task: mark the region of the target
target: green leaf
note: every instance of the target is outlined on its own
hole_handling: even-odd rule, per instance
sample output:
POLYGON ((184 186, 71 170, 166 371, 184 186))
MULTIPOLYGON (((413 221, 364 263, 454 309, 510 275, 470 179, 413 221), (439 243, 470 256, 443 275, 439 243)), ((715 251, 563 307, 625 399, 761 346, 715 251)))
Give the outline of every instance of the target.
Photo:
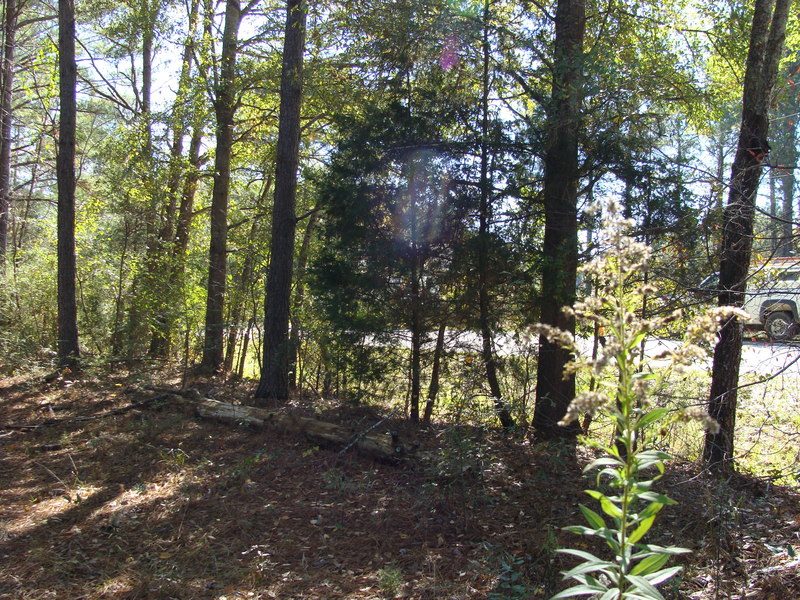
POLYGON ((575 556, 584 560, 589 561, 598 561, 603 560, 588 552, 574 549, 565 548, 563 549, 557 549, 556 552, 570 555, 575 556))
POLYGON ((600 600, 617 600, 620 596, 620 591, 615 588, 614 589, 610 589, 600 597, 600 600))
POLYGON ((621 470, 608 467, 602 470, 597 474, 596 480, 598 488, 601 484, 602 478, 605 474, 610 478, 610 485, 615 486, 620 486, 622 479, 621 470))
POLYGON ((628 541, 633 544, 639 541, 649 530, 652 526, 655 520, 655 515, 649 517, 644 519, 634 531, 629 535, 628 541))
POLYGON ((639 518, 643 520, 648 518, 653 517, 664 507, 664 503, 658 502, 651 502, 644 510, 639 513, 639 518))
POLYGON ((584 574, 575 576, 575 580, 584 585, 591 587, 595 587, 599 586, 605 588, 608 586, 604 584, 601 584, 599 580, 590 574, 584 574))
POLYGON ((564 530, 574 534, 599 537, 603 539, 614 553, 619 553, 619 543, 616 538, 617 531, 612 529, 606 528, 596 529, 583 526, 569 526, 564 528, 564 530))
POLYGON ((639 593, 640 593, 646 598, 651 598, 654 600, 665 600, 664 598, 660 593, 646 578, 634 575, 626 575, 626 579, 634 585, 639 593))
POLYGON ((574 534, 581 535, 597 535, 597 529, 587 527, 583 526, 568 526, 563 528, 564 530, 574 534))
POLYGON ((671 578, 678 573, 684 568, 680 566, 672 567, 644 576, 649 581, 654 585, 657 585, 664 582, 671 578))
POLYGON ((668 461, 672 458, 669 454, 661 451, 655 450, 645 450, 635 454, 635 458, 641 462, 648 461, 653 463, 658 462, 668 461))
POLYGON ((620 468, 624 466, 624 462, 617 458, 611 457, 602 457, 593 461, 582 470, 585 472, 587 472, 599 467, 607 467, 620 468))
POLYGON ((650 411, 641 417, 638 421, 635 426, 637 430, 645 427, 659 420, 665 416, 669 413, 669 409, 665 408, 657 408, 650 411))
POLYGON ((586 493, 599 501, 602 509, 605 513, 613 518, 618 519, 622 517, 622 510, 614 504, 609 498, 600 492, 595 490, 587 490, 586 493))
POLYGON ((645 492, 639 495, 640 498, 645 501, 659 503, 663 505, 673 505, 678 503, 665 495, 655 492, 645 492))
POLYGON ((594 511, 582 504, 578 506, 589 524, 591 526, 597 529, 607 527, 606 523, 601 516, 594 511))
POLYGON ((669 555, 663 554, 655 554, 646 558, 640 562, 631 570, 630 574, 635 575, 640 575, 644 576, 653 573, 662 567, 669 559, 669 555))
POLYGON ((637 560, 653 554, 661 554, 676 555, 690 553, 691 550, 679 547, 664 547, 656 545, 645 544, 641 546, 643 551, 635 553, 632 557, 633 560, 637 560))
POLYGON ((644 339, 646 337, 647 333, 646 331, 640 331, 631 341, 631 346, 629 347, 633 348, 637 347, 644 339))
POLYGON ((613 573, 609 570, 617 565, 607 561, 600 561, 598 562, 587 562, 577 566, 563 573, 563 579, 571 579, 579 575, 600 571, 609 576, 613 573))
POLYGON ((593 595, 601 592, 605 592, 607 588, 600 586, 590 586, 585 584, 572 587, 560 592, 554 596, 552 596, 550 600, 558 600, 562 598, 567 598, 584 595, 593 595))
POLYGON ((634 374, 632 378, 634 380, 657 380, 658 378, 655 373, 642 371, 634 374))

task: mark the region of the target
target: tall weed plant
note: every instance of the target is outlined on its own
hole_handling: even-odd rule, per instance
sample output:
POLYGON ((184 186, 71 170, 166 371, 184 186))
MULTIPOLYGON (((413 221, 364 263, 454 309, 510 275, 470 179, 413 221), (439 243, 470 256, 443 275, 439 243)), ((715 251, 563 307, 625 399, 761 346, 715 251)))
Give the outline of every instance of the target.
POLYGON ((536 332, 573 351, 575 359, 565 368, 565 375, 589 370, 599 383, 595 390, 578 393, 561 424, 566 425, 583 413, 606 412, 615 426, 616 434, 612 443, 589 442, 603 454, 586 467, 586 471, 596 471, 596 489, 585 492, 599 504, 599 512, 584 505, 579 506, 588 525, 567 527, 568 531, 602 541, 610 550, 610 558, 603 558, 585 550, 565 548, 559 551, 582 560, 577 566, 563 573, 564 579, 573 581, 572 586, 553 596, 552 600, 581 596, 610 600, 664 600, 656 586, 669 580, 682 570, 679 566, 666 566, 670 557, 688 552, 685 548, 650 544, 643 541, 663 506, 676 503, 665 495, 654 490, 654 483, 664 474, 664 462, 670 458, 667 453, 645 446, 643 434, 645 429, 670 418, 698 419, 711 430, 719 427, 701 407, 693 407, 673 416, 667 408, 652 406, 651 399, 670 371, 681 370, 707 355, 705 348, 714 343, 720 322, 732 314, 742 315, 738 308, 716 308, 689 324, 684 340, 680 346, 655 358, 669 361, 670 368, 654 371, 641 347, 648 335, 681 318, 681 312, 645 319, 636 311, 656 289, 643 283, 651 250, 627 234, 634 223, 623 218, 618 204, 611 202, 602 207, 602 230, 599 238, 600 254, 581 269, 593 284, 593 294, 565 310, 587 325, 597 324, 605 333, 606 343, 592 360, 582 357, 571 333, 545 325, 535 326, 536 332))

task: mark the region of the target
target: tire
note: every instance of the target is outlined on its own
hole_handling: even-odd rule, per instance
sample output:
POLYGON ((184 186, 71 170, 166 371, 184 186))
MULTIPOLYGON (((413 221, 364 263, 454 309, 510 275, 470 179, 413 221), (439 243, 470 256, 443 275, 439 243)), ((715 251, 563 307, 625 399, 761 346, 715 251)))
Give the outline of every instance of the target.
POLYGON ((764 324, 764 329, 770 339, 777 341, 786 341, 791 339, 794 334, 794 322, 790 313, 781 311, 777 311, 769 314, 766 318, 764 324))

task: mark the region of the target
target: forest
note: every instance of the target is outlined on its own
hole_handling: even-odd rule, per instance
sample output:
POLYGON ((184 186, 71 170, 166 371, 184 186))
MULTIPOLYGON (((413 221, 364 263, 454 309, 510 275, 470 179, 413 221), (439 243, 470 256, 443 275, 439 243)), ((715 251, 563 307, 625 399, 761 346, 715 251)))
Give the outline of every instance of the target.
POLYGON ((0 598, 561 599, 800 599, 800 344, 798 157, 800 150, 800 3, 796 0, 361 0, 57 0, 1 0, 0 51, 0 598))

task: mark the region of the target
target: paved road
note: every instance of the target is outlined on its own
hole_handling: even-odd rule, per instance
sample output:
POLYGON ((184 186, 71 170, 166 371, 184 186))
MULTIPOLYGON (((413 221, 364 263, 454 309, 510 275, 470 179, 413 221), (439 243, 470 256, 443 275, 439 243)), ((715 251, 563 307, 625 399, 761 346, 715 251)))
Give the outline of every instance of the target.
MULTIPOLYGON (((783 371, 786 376, 800 377, 800 337, 791 343, 770 343, 766 341, 748 341, 744 342, 740 374, 754 374, 760 377, 766 377, 783 371)), ((531 339, 527 342, 510 334, 500 334, 495 335, 495 349, 499 355, 517 355, 535 352, 536 339, 531 339)), ((467 332, 447 333, 447 348, 478 353, 481 347, 481 337, 475 332, 467 332)), ((647 343, 646 351, 649 356, 653 357, 678 346, 680 342, 673 340, 652 340, 647 343)), ((409 347, 409 341, 403 332, 397 332, 397 338, 394 343, 409 347)), ((583 340, 581 345, 587 355, 591 353, 591 341, 583 340)), ((434 335, 430 334, 427 347, 432 349, 434 335)), ((711 357, 705 361, 706 367, 711 368, 711 357)))
POLYGON ((749 372, 764 376, 777 373, 783 369, 787 375, 796 377, 800 376, 800 346, 796 340, 790 344, 770 344, 766 342, 747 342, 743 347, 743 355, 741 367, 741 372, 749 372))
MULTIPOLYGON (((797 341, 790 344, 778 343, 771 343, 764 341, 746 341, 743 345, 740 375, 753 374, 763 377, 783 372, 787 376, 800 377, 800 346, 797 341)), ((655 356, 665 349, 677 347, 678 342, 671 340, 656 340, 648 343, 646 350, 649 356, 655 356)), ((710 356, 706 362, 707 368, 711 368, 712 361, 710 356)))
MULTIPOLYGON (((791 343, 770 343, 766 341, 746 341, 743 346, 740 374, 753 374, 763 377, 782 372, 787 376, 800 377, 800 338, 791 343)), ((651 340, 645 345, 648 356, 654 357, 667 350, 676 348, 680 342, 672 340, 651 340)), ((500 354, 518 353, 520 348, 510 336, 500 336, 496 341, 500 354)), ((587 354, 591 351, 590 341, 586 340, 583 345, 587 354)), ((711 368, 712 361, 710 356, 706 362, 707 368, 711 368)), ((470 340, 475 343, 478 340, 470 340)))

